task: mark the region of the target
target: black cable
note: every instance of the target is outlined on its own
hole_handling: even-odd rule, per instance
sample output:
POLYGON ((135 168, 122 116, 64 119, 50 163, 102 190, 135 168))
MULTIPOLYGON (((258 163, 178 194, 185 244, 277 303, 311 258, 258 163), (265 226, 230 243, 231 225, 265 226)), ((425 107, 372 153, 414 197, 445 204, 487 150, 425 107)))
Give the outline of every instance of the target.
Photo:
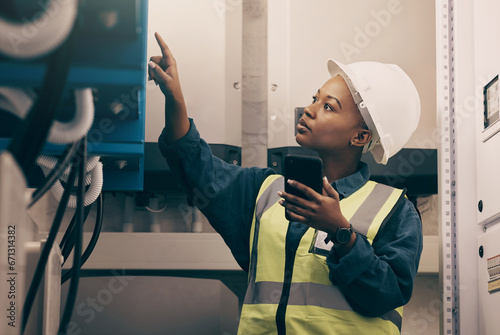
MULTIPOLYGON (((102 227, 103 217, 103 196, 101 192, 97 200, 97 209, 96 220, 93 233, 88 245, 82 256, 81 263, 82 267, 88 259, 90 255, 93 251, 96 245, 99 238, 102 227)), ((73 267, 66 272, 62 277, 61 284, 65 283, 71 276, 75 268, 73 267)))
MULTIPOLYGON (((96 220, 94 226, 94 230, 91 238, 82 256, 82 266, 86 262, 88 258, 94 249, 98 239, 101 232, 103 216, 103 197, 101 193, 97 199, 97 207, 96 220)), ((66 244, 69 245, 68 257, 73 247, 74 241, 71 241, 66 244)))
MULTIPOLYGON (((60 247, 63 258, 63 266, 70 254, 74 246, 74 239, 72 238, 74 230, 74 226, 76 221, 77 215, 76 210, 69 225, 60 243, 60 247)), ((92 204, 84 208, 84 217, 83 222, 85 223, 91 210, 92 204)))
POLYGON ((35 204, 52 186, 64 171, 69 165, 77 150, 79 142, 77 141, 66 147, 65 152, 58 161, 56 165, 49 175, 45 178, 45 183, 40 187, 32 194, 32 198, 31 202, 28 206, 28 209, 35 204))
POLYGON ((35 299, 38 288, 44 273, 48 258, 65 212, 69 198, 71 194, 72 186, 75 182, 78 165, 79 163, 77 157, 75 157, 72 162, 72 168, 68 180, 68 184, 64 191, 59 204, 46 242, 42 251, 29 288, 23 308, 23 314, 21 328, 21 334, 23 334, 27 324, 33 303, 35 299))
POLYGON ((85 180, 85 170, 87 146, 87 137, 84 135, 80 148, 78 157, 80 157, 78 176, 77 205, 76 212, 78 213, 76 223, 74 229, 74 238, 75 242, 73 263, 74 271, 73 271, 67 297, 66 304, 64 309, 59 327, 58 334, 65 334, 72 315, 73 310, 76 300, 78 290, 79 278, 79 272, 81 264, 82 242, 82 235, 84 212, 85 180))
POLYGON ((70 67, 74 41, 79 23, 79 15, 77 14, 72 30, 66 41, 55 51, 51 57, 41 86, 41 90, 39 95, 24 121, 20 125, 10 143, 8 149, 12 154, 19 165, 25 176, 27 176, 45 142, 59 106, 70 67))
MULTIPOLYGON (((74 245, 74 240, 72 239, 74 228, 74 227, 76 220, 76 215, 77 213, 75 212, 69 225, 68 226, 66 231, 60 243, 60 247, 62 256, 66 259, 62 261, 65 262, 71 252, 72 249, 74 245)), ((93 204, 92 204, 84 208, 84 223, 85 223, 87 219, 93 204)))

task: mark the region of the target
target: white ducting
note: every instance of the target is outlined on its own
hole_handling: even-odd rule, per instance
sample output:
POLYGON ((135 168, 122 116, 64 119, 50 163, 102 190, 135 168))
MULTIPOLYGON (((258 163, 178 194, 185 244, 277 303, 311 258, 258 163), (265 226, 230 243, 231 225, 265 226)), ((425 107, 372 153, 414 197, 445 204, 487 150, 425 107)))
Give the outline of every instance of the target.
MULTIPOLYGON (((70 122, 64 123, 55 121, 50 131, 48 141, 57 144, 73 143, 81 139, 88 131, 93 123, 94 109, 92 92, 90 88, 81 89, 75 90, 76 108, 76 112, 74 117, 70 122)), ((24 119, 33 105, 36 96, 33 90, 29 89, 22 89, 6 87, 0 87, 0 108, 9 112, 22 119, 24 119)), ((95 156, 88 159, 85 168, 86 177, 85 180, 85 185, 92 184, 85 194, 84 206, 88 206, 96 200, 102 189, 103 181, 103 176, 102 165, 99 161, 99 157, 95 156)), ((48 176, 57 164, 58 159, 55 157, 41 155, 37 159, 37 163, 42 169, 45 176, 48 176)), ((64 190, 59 180, 52 186, 51 191, 59 202, 61 198, 64 190)), ((67 207, 76 208, 76 196, 71 196, 67 207)), ((71 169, 68 166, 59 179, 66 181, 71 169)), ((78 177, 74 184, 78 185, 77 184, 78 177)))
POLYGON ((0 17, 0 53, 12 58, 21 59, 32 59, 41 57, 46 55, 62 44, 67 38, 72 29, 78 9, 78 0, 52 0, 47 3, 44 9, 34 15, 33 20, 26 22, 16 22, 0 17))
MULTIPOLYGON (((89 130, 92 125, 94 116, 94 109, 93 96, 90 88, 84 88, 75 90, 76 112, 74 118, 68 122, 63 122, 55 121, 52 126, 48 137, 49 142, 57 144, 65 144, 74 142, 82 138, 89 130)), ((22 119, 24 119, 33 105, 35 98, 35 93, 29 89, 22 89, 6 87, 0 87, 0 108, 10 112, 22 119)))
MULTIPOLYGON (((84 203, 84 207, 88 206, 94 202, 102 191, 103 179, 103 166, 101 162, 97 161, 94 167, 86 176, 85 185, 90 185, 89 189, 85 192, 84 203)), ((51 192, 59 202, 62 196, 64 189, 60 181, 61 180, 57 180, 51 188, 51 192)), ((77 197, 71 194, 68 204, 68 208, 76 208, 77 204, 77 197)), ((42 170, 45 176, 49 174, 51 170, 46 167, 42 166, 42 170)), ((67 175, 60 179, 67 179, 67 175)), ((86 167, 89 165, 87 163, 86 167)), ((77 184, 77 181, 74 182, 77 184)))
POLYGON ((92 92, 90 88, 86 88, 84 89, 79 89, 75 90, 76 108, 76 112, 74 118, 70 121, 65 123, 56 121, 51 128, 48 139, 50 143, 63 144, 75 142, 80 139, 85 135, 86 135, 92 125, 94 116, 94 105, 92 92))
POLYGON ((0 108, 13 114, 18 117, 23 119, 31 108, 35 99, 36 95, 33 90, 29 89, 22 89, 7 87, 0 87, 0 108))
MULTIPOLYGON (((40 166, 45 176, 47 176, 55 167, 58 161, 58 157, 41 155, 37 159, 36 163, 40 166)), ((85 186, 90 185, 92 178, 90 172, 95 169, 95 168, 99 162, 100 156, 93 156, 88 158, 85 167, 85 186)), ((70 173, 70 167, 68 166, 62 173, 59 179, 67 183, 67 179, 70 173)), ((78 184, 78 177, 77 175, 74 185, 77 186, 78 184)))

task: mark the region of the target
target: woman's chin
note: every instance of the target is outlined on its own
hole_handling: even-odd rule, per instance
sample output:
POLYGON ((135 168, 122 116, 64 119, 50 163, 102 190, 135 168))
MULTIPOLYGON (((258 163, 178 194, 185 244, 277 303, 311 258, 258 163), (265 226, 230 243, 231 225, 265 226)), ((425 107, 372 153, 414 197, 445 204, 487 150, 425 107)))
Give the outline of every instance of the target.
POLYGON ((308 148, 307 147, 307 142, 304 137, 305 136, 303 136, 299 133, 298 132, 295 138, 296 143, 300 145, 302 147, 308 148))

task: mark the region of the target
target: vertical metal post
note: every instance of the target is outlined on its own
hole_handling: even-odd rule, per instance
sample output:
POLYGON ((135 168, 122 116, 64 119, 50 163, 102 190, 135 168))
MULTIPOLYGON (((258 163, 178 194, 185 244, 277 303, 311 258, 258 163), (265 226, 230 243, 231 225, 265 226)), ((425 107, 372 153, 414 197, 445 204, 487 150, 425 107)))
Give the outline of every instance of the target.
POLYGON ((457 240, 456 231, 456 198, 455 135, 455 120, 454 43, 454 0, 438 0, 436 4, 437 26, 437 93, 438 122, 440 131, 439 156, 439 191, 441 207, 441 221, 440 219, 442 241, 440 263, 440 280, 442 287, 443 312, 441 333, 446 335, 451 334, 459 334, 459 293, 457 240))

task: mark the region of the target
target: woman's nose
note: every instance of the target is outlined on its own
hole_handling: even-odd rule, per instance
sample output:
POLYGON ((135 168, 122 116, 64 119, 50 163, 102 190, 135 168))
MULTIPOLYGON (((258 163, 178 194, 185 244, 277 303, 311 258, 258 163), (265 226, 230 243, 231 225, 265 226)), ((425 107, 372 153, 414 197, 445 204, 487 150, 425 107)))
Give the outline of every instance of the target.
POLYGON ((304 108, 304 114, 306 114, 309 118, 314 119, 315 117, 316 111, 315 113, 314 103, 304 108))

